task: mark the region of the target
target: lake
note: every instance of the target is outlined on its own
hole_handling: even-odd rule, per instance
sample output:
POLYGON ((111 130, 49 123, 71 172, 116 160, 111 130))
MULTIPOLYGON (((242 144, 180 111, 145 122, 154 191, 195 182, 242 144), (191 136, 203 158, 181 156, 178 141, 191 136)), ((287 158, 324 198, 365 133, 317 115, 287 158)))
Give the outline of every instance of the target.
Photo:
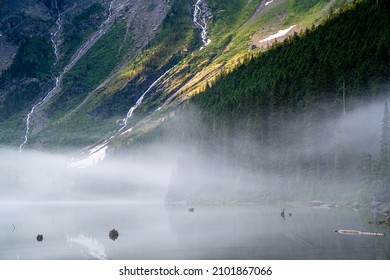
POLYGON ((100 259, 200 259, 260 259, 283 260, 287 259, 302 260, 327 260, 350 259, 355 260, 390 259, 390 228, 382 225, 369 225, 367 221, 372 220, 372 213, 343 208, 321 209, 305 207, 287 207, 285 220, 280 215, 280 207, 262 206, 196 206, 194 212, 189 212, 187 207, 171 206, 155 203, 143 202, 133 203, 49 202, 47 203, 12 203, 0 204, 0 259, 16 260, 43 259, 67 260, 100 259), (334 233, 339 229, 348 229, 386 233, 387 237, 363 236, 365 235, 351 236, 334 233), (115 228, 119 233, 119 237, 114 241, 109 238, 109 231, 115 228), (43 234, 43 242, 38 242, 36 238, 38 234, 43 234))

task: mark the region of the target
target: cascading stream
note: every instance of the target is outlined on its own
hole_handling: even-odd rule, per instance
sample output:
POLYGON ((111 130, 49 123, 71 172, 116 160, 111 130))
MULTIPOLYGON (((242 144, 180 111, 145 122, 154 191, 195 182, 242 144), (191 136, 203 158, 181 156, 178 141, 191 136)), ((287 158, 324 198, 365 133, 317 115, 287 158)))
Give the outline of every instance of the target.
POLYGON ((167 71, 159 77, 156 81, 151 84, 148 88, 140 97, 136 102, 135 105, 130 108, 125 118, 123 119, 122 120, 123 125, 122 126, 116 133, 114 136, 123 131, 123 129, 127 126, 128 120, 132 117, 134 110, 138 108, 142 103, 145 97, 156 85, 170 70, 170 69, 167 71))
POLYGON ((59 33, 60 32, 62 28, 61 19, 61 15, 58 9, 57 7, 57 9, 58 17, 56 21, 57 29, 52 35, 51 37, 51 41, 54 49, 54 53, 56 58, 55 64, 56 63, 59 61, 59 47, 57 43, 56 42, 56 38, 59 33))
MULTIPOLYGON (((45 103, 49 96, 55 91, 56 91, 59 86, 60 82, 60 77, 56 77, 55 79, 56 81, 55 85, 52 90, 50 90, 44 98, 39 102, 35 104, 27 115, 26 118, 26 128, 23 142, 19 147, 19 152, 21 152, 25 144, 27 143, 30 129, 30 125, 31 119, 34 113, 36 108, 45 103)), ((58 16, 57 20, 56 21, 57 29, 55 32, 51 34, 51 41, 54 49, 55 57, 56 57, 55 64, 58 62, 59 58, 59 46, 58 46, 56 38, 62 28, 61 19, 61 14, 58 8, 57 0, 56 2, 55 0, 55 5, 58 16)))
POLYGON ((147 88, 147 90, 141 95, 133 106, 129 110, 125 118, 121 120, 122 124, 120 128, 114 134, 97 145, 93 147, 88 150, 88 156, 84 159, 75 162, 71 161, 68 165, 70 167, 82 168, 89 167, 96 165, 100 161, 101 161, 105 158, 107 149, 109 144, 109 141, 115 138, 116 136, 124 134, 132 130, 132 128, 125 131, 123 131, 126 127, 130 118, 132 117, 134 112, 142 103, 148 93, 155 88, 158 83, 170 72, 172 68, 171 68, 165 72, 147 88))
POLYGON ((194 23, 197 27, 201 28, 201 36, 203 44, 204 45, 200 48, 202 49, 206 46, 210 44, 211 42, 207 35, 207 30, 208 28, 206 19, 207 11, 204 7, 204 1, 202 0, 197 0, 194 11, 193 17, 193 21, 194 23))
MULTIPOLYGON (((107 19, 101 24, 97 32, 92 35, 87 42, 82 45, 78 50, 69 63, 64 68, 60 75, 55 78, 56 82, 54 87, 48 92, 42 100, 34 105, 31 110, 26 117, 26 128, 23 143, 19 147, 19 152, 21 152, 23 148, 28 141, 29 134, 31 126, 31 120, 37 108, 41 106, 48 101, 51 96, 60 89, 62 80, 64 76, 79 60, 93 45, 97 40, 108 28, 109 24, 112 20, 113 14, 112 12, 114 0, 112 0, 110 3, 107 19)), ((57 63, 59 59, 59 46, 58 42, 56 38, 61 30, 62 29, 61 16, 58 7, 57 0, 55 2, 55 6, 58 14, 58 18, 56 22, 57 30, 52 34, 51 39, 53 46, 56 59, 55 63, 57 63)))

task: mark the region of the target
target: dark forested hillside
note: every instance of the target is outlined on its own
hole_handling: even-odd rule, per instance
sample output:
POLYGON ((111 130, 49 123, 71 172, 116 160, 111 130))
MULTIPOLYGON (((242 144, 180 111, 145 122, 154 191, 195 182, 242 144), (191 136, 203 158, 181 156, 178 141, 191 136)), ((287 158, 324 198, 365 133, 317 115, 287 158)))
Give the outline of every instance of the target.
POLYGON ((350 98, 358 95, 377 94, 390 77, 390 4, 385 1, 379 1, 377 6, 374 1, 360 1, 351 8, 347 6, 323 24, 311 31, 307 31, 293 37, 281 44, 274 46, 272 50, 263 53, 260 57, 242 65, 231 74, 221 78, 212 88, 208 88, 197 100, 203 109, 226 117, 240 113, 248 116, 263 111, 289 111, 297 109, 309 109, 315 102, 332 100, 335 105, 327 109, 329 114, 341 113, 343 84, 350 98))

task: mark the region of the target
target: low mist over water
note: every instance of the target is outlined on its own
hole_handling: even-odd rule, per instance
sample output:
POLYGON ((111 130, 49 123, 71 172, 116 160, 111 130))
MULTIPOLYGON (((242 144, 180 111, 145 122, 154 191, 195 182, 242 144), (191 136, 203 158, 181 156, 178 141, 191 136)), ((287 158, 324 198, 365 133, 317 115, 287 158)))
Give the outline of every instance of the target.
MULTIPOLYGON (((369 224, 369 222, 385 218, 364 208, 359 211, 346 208, 310 208, 306 202, 329 197, 329 193, 335 192, 333 201, 351 204, 356 201, 356 190, 362 189, 358 174, 350 173, 351 185, 328 186, 327 196, 320 192, 309 192, 307 186, 296 184, 296 178, 285 172, 267 171, 267 166, 285 161, 285 153, 269 148, 270 160, 258 169, 240 163, 243 155, 256 150, 256 141, 246 133, 230 138, 232 148, 228 156, 215 152, 209 147, 201 147, 196 137, 191 141, 172 140, 167 137, 157 144, 146 144, 125 153, 110 154, 96 165, 88 168, 76 168, 69 165, 74 155, 24 150, 20 153, 15 149, 1 149, 0 168, 0 217, 0 259, 390 259, 388 237, 368 236, 344 236, 334 231, 342 229, 390 234, 389 228, 383 225, 369 224), (108 233, 115 229, 119 234, 114 240, 108 233), (301 206, 292 207, 298 201, 301 206)), ((364 153, 377 154, 384 104, 380 102, 347 113, 342 119, 326 120, 321 123, 331 135, 318 149, 311 151, 296 151, 299 166, 304 163, 306 153, 330 154, 341 147, 353 158, 358 158, 364 153)), ((183 119, 178 118, 173 124, 178 127, 183 119)), ((371 196, 372 190, 365 190, 371 196)))
POLYGON ((168 162, 147 162, 143 159, 135 157, 125 160, 118 159, 106 161, 92 168, 79 169, 69 167, 70 155, 53 154, 42 152, 25 150, 21 153, 14 150, 6 150, 1 150, 2 158, 0 162, 0 175, 2 183, 0 190, 2 201, 33 201, 78 200, 134 200, 141 191, 152 200, 156 194, 161 201, 167 189, 173 166, 168 162))
MULTIPOLYGON (((361 176, 358 169, 362 155, 369 153, 374 155, 378 154, 384 101, 358 107, 344 116, 322 121, 316 125, 325 131, 317 145, 306 145, 306 135, 298 135, 292 139, 286 148, 277 149, 271 144, 265 147, 259 147, 257 140, 246 131, 219 142, 214 134, 208 135, 211 140, 205 141, 196 137, 177 139, 168 138, 156 139, 155 143, 140 145, 129 152, 110 154, 95 166, 84 168, 76 168, 71 165, 73 155, 66 153, 53 153, 24 150, 20 152, 14 149, 1 149, 0 168, 1 187, 0 185, 1 201, 104 200, 131 200, 144 199, 161 201, 184 201, 218 203, 222 201, 261 202, 272 200, 281 201, 317 199, 315 186, 326 186, 321 192, 328 197, 340 197, 341 193, 344 199, 354 199, 355 191, 361 187, 361 176), (325 175, 326 170, 325 159, 329 162, 338 153, 348 156, 349 161, 339 168, 346 171, 341 179, 342 185, 335 185, 325 175), (317 160, 320 165, 313 172, 305 166, 306 162, 317 160), (229 150, 218 150, 221 145, 229 147, 229 150)), ((192 129, 204 125, 196 112, 179 116, 171 122, 170 126, 164 127, 164 133, 171 135, 174 127, 178 132, 191 121, 196 123, 192 129)), ((282 139, 292 132, 287 130, 280 135, 282 139)))

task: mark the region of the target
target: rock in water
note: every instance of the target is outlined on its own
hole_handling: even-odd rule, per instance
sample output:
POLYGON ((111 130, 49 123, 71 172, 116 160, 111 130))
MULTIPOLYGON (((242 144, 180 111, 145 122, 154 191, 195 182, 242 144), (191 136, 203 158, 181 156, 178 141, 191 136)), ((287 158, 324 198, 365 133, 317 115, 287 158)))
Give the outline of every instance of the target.
POLYGON ((114 241, 118 238, 119 234, 117 230, 116 229, 112 229, 109 233, 109 238, 114 241))

